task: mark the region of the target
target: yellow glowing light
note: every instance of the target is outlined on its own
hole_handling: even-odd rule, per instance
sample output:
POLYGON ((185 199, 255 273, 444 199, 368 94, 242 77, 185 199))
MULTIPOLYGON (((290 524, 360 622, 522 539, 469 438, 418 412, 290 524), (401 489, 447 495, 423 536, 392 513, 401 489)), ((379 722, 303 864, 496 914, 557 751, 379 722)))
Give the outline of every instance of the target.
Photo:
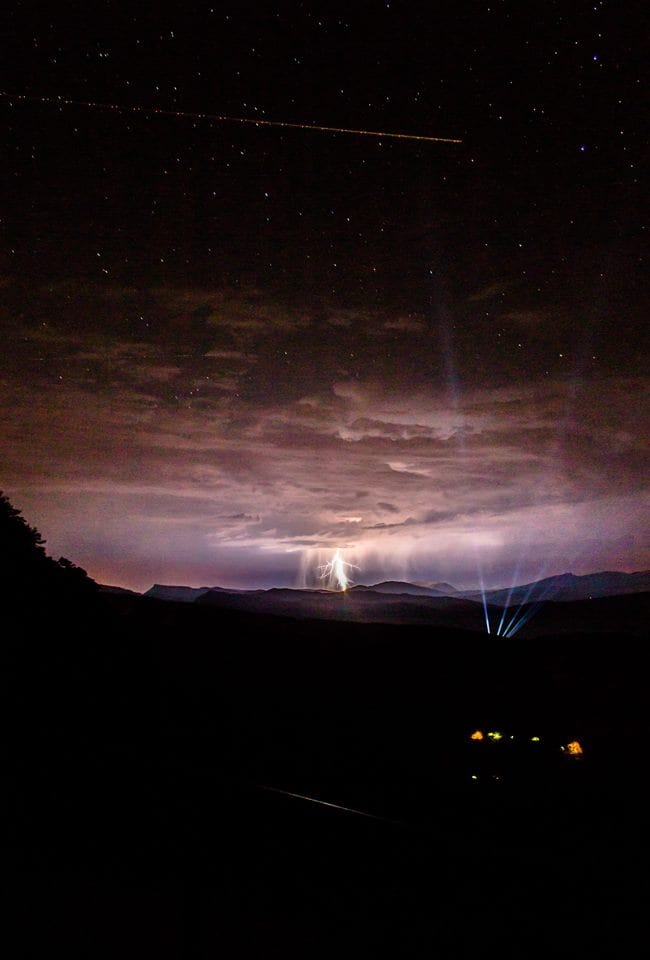
POLYGON ((566 747, 566 752, 570 755, 575 757, 583 755, 583 749, 579 741, 575 740, 568 743, 566 747))
POLYGON ((499 731, 490 731, 487 735, 490 740, 494 741, 498 741, 503 738, 503 734, 499 731))
POLYGON ((348 575, 347 570, 354 569, 359 569, 353 564, 346 562, 343 558, 340 548, 337 548, 332 559, 320 567, 321 573, 321 579, 328 580, 328 584, 331 589, 336 589, 340 591, 345 591, 353 583, 348 575))
POLYGON ((481 741, 484 739, 484 735, 482 731, 480 730, 476 730, 470 735, 470 739, 476 741, 481 741))
POLYGON ((54 97, 11 94, 0 90, 0 96, 11 100, 50 103, 60 106, 72 106, 111 111, 121 113, 135 113, 206 121, 245 124, 263 127, 289 128, 321 132, 406 140, 448 143, 463 143, 461 139, 395 132, 385 132, 293 122, 237 117, 225 115, 169 110, 159 108, 117 104, 92 101, 75 100, 58 96, 54 97))
POLYGON ((540 742, 540 737, 538 736, 533 736, 529 739, 531 739, 531 742, 540 742))
POLYGON ((474 780, 478 780, 478 776, 476 775, 471 775, 471 779, 474 780))

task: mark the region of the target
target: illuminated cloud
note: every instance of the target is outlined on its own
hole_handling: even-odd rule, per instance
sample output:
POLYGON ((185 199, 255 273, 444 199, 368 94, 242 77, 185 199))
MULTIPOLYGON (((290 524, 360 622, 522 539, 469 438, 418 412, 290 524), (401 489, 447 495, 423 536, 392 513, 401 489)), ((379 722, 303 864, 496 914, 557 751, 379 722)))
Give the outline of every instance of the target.
POLYGON ((384 321, 383 330, 390 332, 401 333, 424 334, 426 331, 426 326, 423 319, 415 316, 401 316, 384 321))
POLYGON ((136 303, 134 291, 84 290, 75 305, 67 290, 35 290, 31 322, 15 333, 0 389, 3 411, 3 487, 45 534, 53 551, 70 555, 98 577, 144 588, 154 579, 239 585, 299 582, 308 567, 327 562, 337 548, 362 569, 355 580, 402 576, 475 585, 477 555, 490 585, 508 583, 515 557, 522 557, 521 577, 574 564, 574 572, 618 564, 623 542, 627 566, 648 564, 648 542, 642 536, 648 469, 647 379, 614 373, 604 377, 511 377, 507 384, 425 382, 411 375, 403 359, 388 378, 376 375, 377 329, 420 335, 403 317, 356 315, 333 342, 322 343, 317 309, 290 310, 255 293, 149 291, 136 303), (117 327, 127 298, 130 316, 156 316, 164 337, 143 321, 114 339, 75 316, 96 301, 96 312, 117 327), (358 365, 353 377, 344 365, 353 359, 358 365), (43 315, 59 317, 42 326, 43 315))

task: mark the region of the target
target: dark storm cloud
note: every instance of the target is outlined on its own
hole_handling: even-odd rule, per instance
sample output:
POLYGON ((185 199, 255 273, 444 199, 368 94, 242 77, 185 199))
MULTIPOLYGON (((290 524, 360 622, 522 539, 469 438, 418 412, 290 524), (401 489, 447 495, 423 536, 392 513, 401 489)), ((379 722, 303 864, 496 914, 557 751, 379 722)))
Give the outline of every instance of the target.
POLYGON ((364 529, 373 530, 380 530, 393 529, 411 525, 417 522, 413 517, 408 517, 404 520, 399 522, 389 523, 381 522, 369 525, 364 529))
POLYGON ((260 518, 259 515, 254 516, 243 513, 238 514, 224 515, 219 519, 227 520, 236 521, 259 522, 260 518))

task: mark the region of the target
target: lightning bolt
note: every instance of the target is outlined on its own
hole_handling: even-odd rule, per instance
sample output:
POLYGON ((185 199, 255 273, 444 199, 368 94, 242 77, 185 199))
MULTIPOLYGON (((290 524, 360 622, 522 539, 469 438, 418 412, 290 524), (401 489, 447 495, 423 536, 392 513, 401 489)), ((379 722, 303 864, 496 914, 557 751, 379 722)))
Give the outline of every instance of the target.
POLYGON ((359 569, 356 565, 346 562, 343 558, 340 548, 337 548, 331 560, 320 566, 320 579, 329 581, 330 588, 337 589, 344 592, 353 582, 347 574, 347 569, 359 569))

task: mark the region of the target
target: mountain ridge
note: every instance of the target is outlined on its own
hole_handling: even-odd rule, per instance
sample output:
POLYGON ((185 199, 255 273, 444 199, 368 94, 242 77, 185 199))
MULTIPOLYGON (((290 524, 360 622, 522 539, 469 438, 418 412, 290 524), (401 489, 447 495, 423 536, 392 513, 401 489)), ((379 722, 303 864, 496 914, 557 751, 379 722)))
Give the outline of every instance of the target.
MULTIPOLYGON (((595 599, 604 597, 646 592, 650 589, 650 571, 639 571, 631 573, 616 571, 602 571, 578 576, 569 572, 518 585, 511 588, 501 588, 484 591, 487 602, 504 605, 517 604, 538 601, 565 601, 595 599)), ((482 595, 480 591, 462 591, 460 595, 469 599, 480 599, 482 595)))
POLYGON ((484 600, 497 606, 512 606, 535 602, 584 600, 639 593, 650 591, 650 571, 623 572, 617 571, 602 571, 579 576, 569 572, 513 586, 486 590, 484 594, 477 590, 460 590, 447 583, 427 584, 396 580, 387 580, 372 584, 356 584, 343 593, 319 588, 280 587, 249 589, 225 588, 217 585, 196 587, 155 583, 144 593, 145 597, 182 602, 196 602, 209 593, 252 598, 264 595, 294 597, 338 595, 358 596, 365 594, 441 599, 445 598, 475 603, 484 600))

